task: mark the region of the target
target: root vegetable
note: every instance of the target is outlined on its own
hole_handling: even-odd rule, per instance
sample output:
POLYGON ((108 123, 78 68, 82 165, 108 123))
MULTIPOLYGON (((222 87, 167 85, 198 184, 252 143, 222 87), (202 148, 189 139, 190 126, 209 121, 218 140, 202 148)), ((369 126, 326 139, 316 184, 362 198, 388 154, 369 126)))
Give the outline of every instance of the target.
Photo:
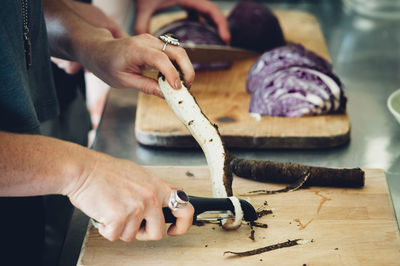
POLYGON ((178 118, 188 129, 203 150, 209 167, 213 196, 216 197, 229 197, 235 209, 235 221, 224 221, 223 227, 226 229, 235 229, 239 227, 243 216, 243 212, 239 200, 232 196, 232 172, 238 176, 264 182, 295 183, 279 193, 297 189, 304 184, 309 185, 347 187, 362 187, 364 184, 364 173, 360 168, 352 169, 334 169, 308 166, 296 164, 265 161, 255 161, 236 158, 228 153, 223 143, 217 126, 211 123, 201 110, 193 96, 188 90, 183 82, 181 89, 177 90, 172 88, 166 80, 164 76, 160 74, 158 79, 159 85, 167 103, 178 118))
POLYGON ((291 184, 301 179, 304 175, 304 173, 309 173, 309 176, 304 183, 305 186, 317 186, 340 187, 344 187, 359 188, 364 186, 365 172, 359 168, 345 169, 328 168, 320 167, 315 167, 292 163, 287 163, 267 161, 262 161, 248 160, 237 158, 233 158, 230 162, 230 170, 238 176, 264 182, 283 183, 291 184))
POLYGON ((296 240, 289 240, 285 242, 280 243, 271 245, 264 247, 252 250, 242 252, 238 252, 228 251, 224 252, 224 256, 226 254, 230 254, 242 257, 245 256, 250 256, 255 255, 274 250, 282 248, 289 247, 297 245, 300 245, 312 242, 312 240, 294 239, 296 240))
POLYGON ((182 88, 178 90, 172 88, 166 80, 164 76, 160 75, 159 78, 159 82, 160 88, 169 106, 181 122, 185 125, 201 147, 205 155, 209 167, 212 185, 213 197, 225 197, 232 196, 231 181, 232 183, 232 176, 229 165, 228 154, 222 142, 217 126, 212 124, 203 113, 192 95, 186 87, 182 83, 182 88))

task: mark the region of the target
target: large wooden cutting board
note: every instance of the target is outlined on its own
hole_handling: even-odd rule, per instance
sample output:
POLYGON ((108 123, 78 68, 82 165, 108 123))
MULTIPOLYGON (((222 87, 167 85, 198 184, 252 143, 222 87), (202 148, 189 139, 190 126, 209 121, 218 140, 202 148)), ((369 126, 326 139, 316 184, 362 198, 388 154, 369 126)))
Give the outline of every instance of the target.
MULTIPOLYGON (((256 58, 235 62, 232 68, 228 70, 212 71, 201 71, 197 73, 191 90, 202 110, 211 121, 218 125, 221 134, 228 147, 255 148, 317 148, 338 146, 347 142, 350 136, 350 122, 347 114, 339 115, 327 115, 310 117, 294 118, 263 116, 260 121, 250 115, 248 111, 251 95, 246 92, 245 85, 247 73, 256 58)), ((145 145, 167 147, 193 147, 198 145, 188 131, 175 116, 169 108, 165 101, 154 96, 140 94, 137 107, 135 132, 138 142, 145 145)), ((306 13, 297 11, 275 11, 283 29, 284 34, 289 42, 300 43, 329 60, 329 54, 321 30, 314 16, 306 13)), ((152 28, 154 29, 174 19, 184 16, 184 13, 160 15, 152 20, 152 28)))
MULTIPOLYGON (((273 210, 273 214, 262 217, 259 222, 268 224, 268 228, 255 228, 255 241, 249 239, 250 229, 245 224, 236 231, 226 232, 217 225, 192 226, 186 235, 175 237, 165 237, 162 241, 145 242, 135 241, 128 243, 120 241, 110 242, 102 237, 95 228, 89 227, 78 265, 84 266, 99 265, 107 266, 130 265, 253 265, 373 265, 400 265, 400 247, 399 234, 384 174, 380 169, 366 170, 366 186, 362 189, 346 189, 313 187, 292 192, 272 195, 240 196, 250 201, 256 209, 267 202, 268 208, 273 210), (314 239, 312 243, 277 250, 249 257, 235 257, 223 255, 224 251, 243 251, 298 238, 310 240, 314 239)), ((173 167, 149 167, 149 169, 171 184, 181 187, 191 195, 211 196, 208 167, 173 167)), ((234 183, 234 193, 238 195, 260 188, 275 188, 279 186, 235 178, 234 183)))

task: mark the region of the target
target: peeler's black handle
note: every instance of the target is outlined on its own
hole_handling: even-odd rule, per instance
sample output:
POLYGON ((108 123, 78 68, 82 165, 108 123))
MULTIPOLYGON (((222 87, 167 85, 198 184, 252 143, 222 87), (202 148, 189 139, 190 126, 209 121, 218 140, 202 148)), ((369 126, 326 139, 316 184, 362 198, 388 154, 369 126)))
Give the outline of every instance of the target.
MULTIPOLYGON (((195 223, 198 215, 207 211, 225 211, 230 210, 234 214, 234 207, 230 199, 226 198, 207 198, 203 197, 189 196, 189 202, 193 205, 194 209, 193 223, 195 223)), ((248 202, 244 200, 240 199, 240 203, 245 216, 242 218, 246 221, 254 221, 258 218, 255 210, 253 206, 248 202)), ((163 208, 163 211, 166 223, 176 223, 176 217, 174 216, 169 208, 163 208)))
MULTIPOLYGON (((207 198, 203 197, 189 196, 189 202, 193 205, 194 209, 193 224, 195 224, 198 215, 208 211, 230 211, 235 214, 234 206, 229 198, 207 198)), ((258 217, 256 212, 253 206, 248 202, 244 200, 239 199, 240 204, 243 211, 243 220, 248 221, 255 221, 258 217)), ((176 223, 176 218, 168 207, 164 207, 163 212, 166 223, 176 223)), ((146 223, 146 220, 142 220, 141 227, 144 227, 146 223)))

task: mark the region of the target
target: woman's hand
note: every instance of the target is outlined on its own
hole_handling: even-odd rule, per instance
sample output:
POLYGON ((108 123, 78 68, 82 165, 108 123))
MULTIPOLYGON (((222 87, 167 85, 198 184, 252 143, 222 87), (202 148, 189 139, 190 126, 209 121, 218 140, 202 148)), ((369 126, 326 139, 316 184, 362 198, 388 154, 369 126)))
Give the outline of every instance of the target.
MULTIPOLYGON (((135 238, 143 240, 153 240, 160 239, 166 231, 162 208, 167 207, 171 190, 170 186, 166 184, 150 172, 136 164, 127 160, 118 159, 89 149, 82 146, 53 138, 36 135, 7 133, 0 131, 0 168, 1 172, 0 185, 0 197, 14 196, 30 196, 60 194, 68 196, 73 204, 94 219, 101 223, 100 233, 109 240, 121 239, 125 241, 129 241, 135 238), (139 228, 144 218, 147 225, 143 228, 139 228)), ((188 205, 172 212, 177 219, 176 224, 171 226, 168 231, 168 235, 179 235, 185 233, 191 225, 194 211, 192 205, 188 205)))
POLYGON ((225 17, 220 10, 217 4, 207 0, 134 0, 135 4, 135 18, 134 31, 139 34, 149 32, 150 19, 155 12, 165 9, 172 6, 181 6, 188 9, 192 9, 197 11, 210 17, 214 21, 217 26, 219 34, 222 40, 229 44, 231 38, 229 30, 227 21, 225 17))
POLYGON ((50 49, 53 56, 71 60, 77 61, 109 85, 116 88, 134 88, 149 94, 153 94, 162 97, 157 81, 143 75, 142 71, 148 67, 157 69, 164 75, 171 86, 177 89, 181 88, 180 75, 172 62, 176 63, 182 73, 186 84, 190 87, 195 75, 192 65, 184 49, 170 44, 162 51, 164 42, 148 34, 143 34, 132 37, 114 38, 110 31, 103 28, 96 27, 88 23, 66 6, 63 1, 53 0, 44 0, 43 2, 48 31, 50 49))
POLYGON ((87 68, 100 78, 111 86, 117 88, 134 88, 149 94, 153 94, 162 97, 157 81, 142 75, 142 71, 147 68, 154 68, 160 71, 164 75, 171 86, 178 90, 181 86, 180 77, 178 72, 172 62, 176 62, 183 74, 185 82, 189 86, 193 82, 195 74, 193 67, 184 49, 180 47, 168 44, 164 53, 162 49, 164 42, 148 34, 143 34, 132 37, 97 42, 95 52, 91 53, 98 56, 89 57, 87 68))
MULTIPOLYGON (((67 194, 73 204, 95 220, 99 222, 99 232, 106 238, 112 241, 119 239, 126 241, 130 241, 134 239, 143 240, 160 240, 166 233, 165 221, 162 211, 162 207, 167 207, 170 194, 171 188, 151 173, 143 168, 127 160, 116 159, 106 155, 98 154, 92 167, 83 172, 82 176, 73 185, 67 194), (146 220, 145 226, 141 227, 142 220, 146 220)), ((194 210, 191 204, 172 212, 177 218, 176 224, 169 226, 168 235, 182 235, 191 227, 194 210)))

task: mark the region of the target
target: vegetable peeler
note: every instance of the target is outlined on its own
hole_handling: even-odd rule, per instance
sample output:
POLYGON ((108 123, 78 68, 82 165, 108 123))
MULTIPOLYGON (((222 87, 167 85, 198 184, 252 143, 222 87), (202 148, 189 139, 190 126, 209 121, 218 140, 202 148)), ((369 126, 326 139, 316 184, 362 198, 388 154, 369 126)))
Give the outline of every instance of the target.
MULTIPOLYGON (((188 196, 190 202, 194 208, 193 223, 191 224, 195 224, 198 222, 203 222, 207 221, 220 223, 225 219, 235 219, 234 206, 229 198, 208 198, 204 197, 188 196)), ((258 218, 257 214, 254 208, 250 203, 243 199, 239 199, 240 204, 243 212, 243 220, 250 222, 257 220, 258 218)), ((176 223, 176 218, 169 207, 164 207, 163 212, 166 223, 176 223)), ((92 221, 94 226, 97 228, 98 222, 93 219, 92 221)), ((141 228, 145 226, 146 222, 144 219, 141 224, 141 228)))
MULTIPOLYGON (((193 224, 197 222, 208 221, 212 221, 219 222, 225 219, 234 219, 235 215, 234 210, 234 206, 229 198, 209 198, 203 197, 189 196, 189 202, 193 205, 194 209, 193 224)), ((243 212, 243 220, 251 222, 257 220, 258 216, 253 206, 245 200, 239 199, 243 212)), ((168 207, 164 207, 163 211, 166 223, 176 223, 176 218, 168 207)))

